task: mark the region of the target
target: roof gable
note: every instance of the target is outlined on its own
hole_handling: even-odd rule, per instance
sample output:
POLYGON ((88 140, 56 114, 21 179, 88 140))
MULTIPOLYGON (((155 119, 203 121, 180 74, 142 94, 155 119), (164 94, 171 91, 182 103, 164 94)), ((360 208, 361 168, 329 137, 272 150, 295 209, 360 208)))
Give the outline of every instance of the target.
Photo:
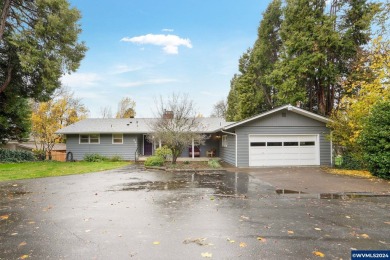
POLYGON ((249 123, 250 123, 256 120, 267 117, 282 111, 282 110, 286 110, 306 117, 326 124, 330 121, 328 118, 321 116, 316 114, 297 107, 295 107, 291 105, 287 105, 280 107, 266 112, 252 117, 233 124, 229 125, 223 128, 226 130, 249 123))

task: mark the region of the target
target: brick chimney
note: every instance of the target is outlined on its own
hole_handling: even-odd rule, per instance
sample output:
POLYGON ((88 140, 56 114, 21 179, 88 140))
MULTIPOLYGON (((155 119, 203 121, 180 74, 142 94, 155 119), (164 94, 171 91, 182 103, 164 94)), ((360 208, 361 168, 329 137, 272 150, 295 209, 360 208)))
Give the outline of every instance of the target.
POLYGON ((173 119, 173 111, 170 111, 164 110, 163 119, 173 119))

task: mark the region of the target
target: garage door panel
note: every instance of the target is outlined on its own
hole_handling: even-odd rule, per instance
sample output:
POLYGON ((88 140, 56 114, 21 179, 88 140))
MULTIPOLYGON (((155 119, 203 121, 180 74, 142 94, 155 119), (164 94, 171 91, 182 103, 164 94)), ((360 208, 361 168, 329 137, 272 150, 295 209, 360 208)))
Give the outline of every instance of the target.
POLYGON ((299 165, 319 165, 319 153, 317 137, 316 135, 251 135, 249 138, 249 166, 276 166, 299 165), (250 145, 254 142, 258 143, 250 145), (260 146, 254 146, 256 145, 262 145, 260 146))

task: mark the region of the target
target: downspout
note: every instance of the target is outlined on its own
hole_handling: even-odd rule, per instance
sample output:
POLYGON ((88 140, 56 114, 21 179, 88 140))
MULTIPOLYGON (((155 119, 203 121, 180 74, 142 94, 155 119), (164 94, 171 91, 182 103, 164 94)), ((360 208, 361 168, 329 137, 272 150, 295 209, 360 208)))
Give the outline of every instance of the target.
POLYGON ((335 166, 333 164, 333 131, 331 131, 330 134, 330 144, 331 148, 330 146, 331 152, 330 150, 331 154, 331 167, 335 166))
POLYGON ((237 144, 237 134, 235 133, 227 132, 221 129, 221 132, 224 133, 232 135, 236 136, 235 137, 235 167, 238 167, 238 159, 237 144))

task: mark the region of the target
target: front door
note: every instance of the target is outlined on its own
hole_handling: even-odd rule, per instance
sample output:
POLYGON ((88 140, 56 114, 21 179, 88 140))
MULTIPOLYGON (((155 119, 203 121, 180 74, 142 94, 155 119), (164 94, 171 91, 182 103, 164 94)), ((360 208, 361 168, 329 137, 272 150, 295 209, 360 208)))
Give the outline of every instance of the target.
POLYGON ((153 151, 153 144, 150 142, 149 141, 146 136, 145 134, 144 137, 144 154, 145 156, 149 156, 152 155, 153 151))

